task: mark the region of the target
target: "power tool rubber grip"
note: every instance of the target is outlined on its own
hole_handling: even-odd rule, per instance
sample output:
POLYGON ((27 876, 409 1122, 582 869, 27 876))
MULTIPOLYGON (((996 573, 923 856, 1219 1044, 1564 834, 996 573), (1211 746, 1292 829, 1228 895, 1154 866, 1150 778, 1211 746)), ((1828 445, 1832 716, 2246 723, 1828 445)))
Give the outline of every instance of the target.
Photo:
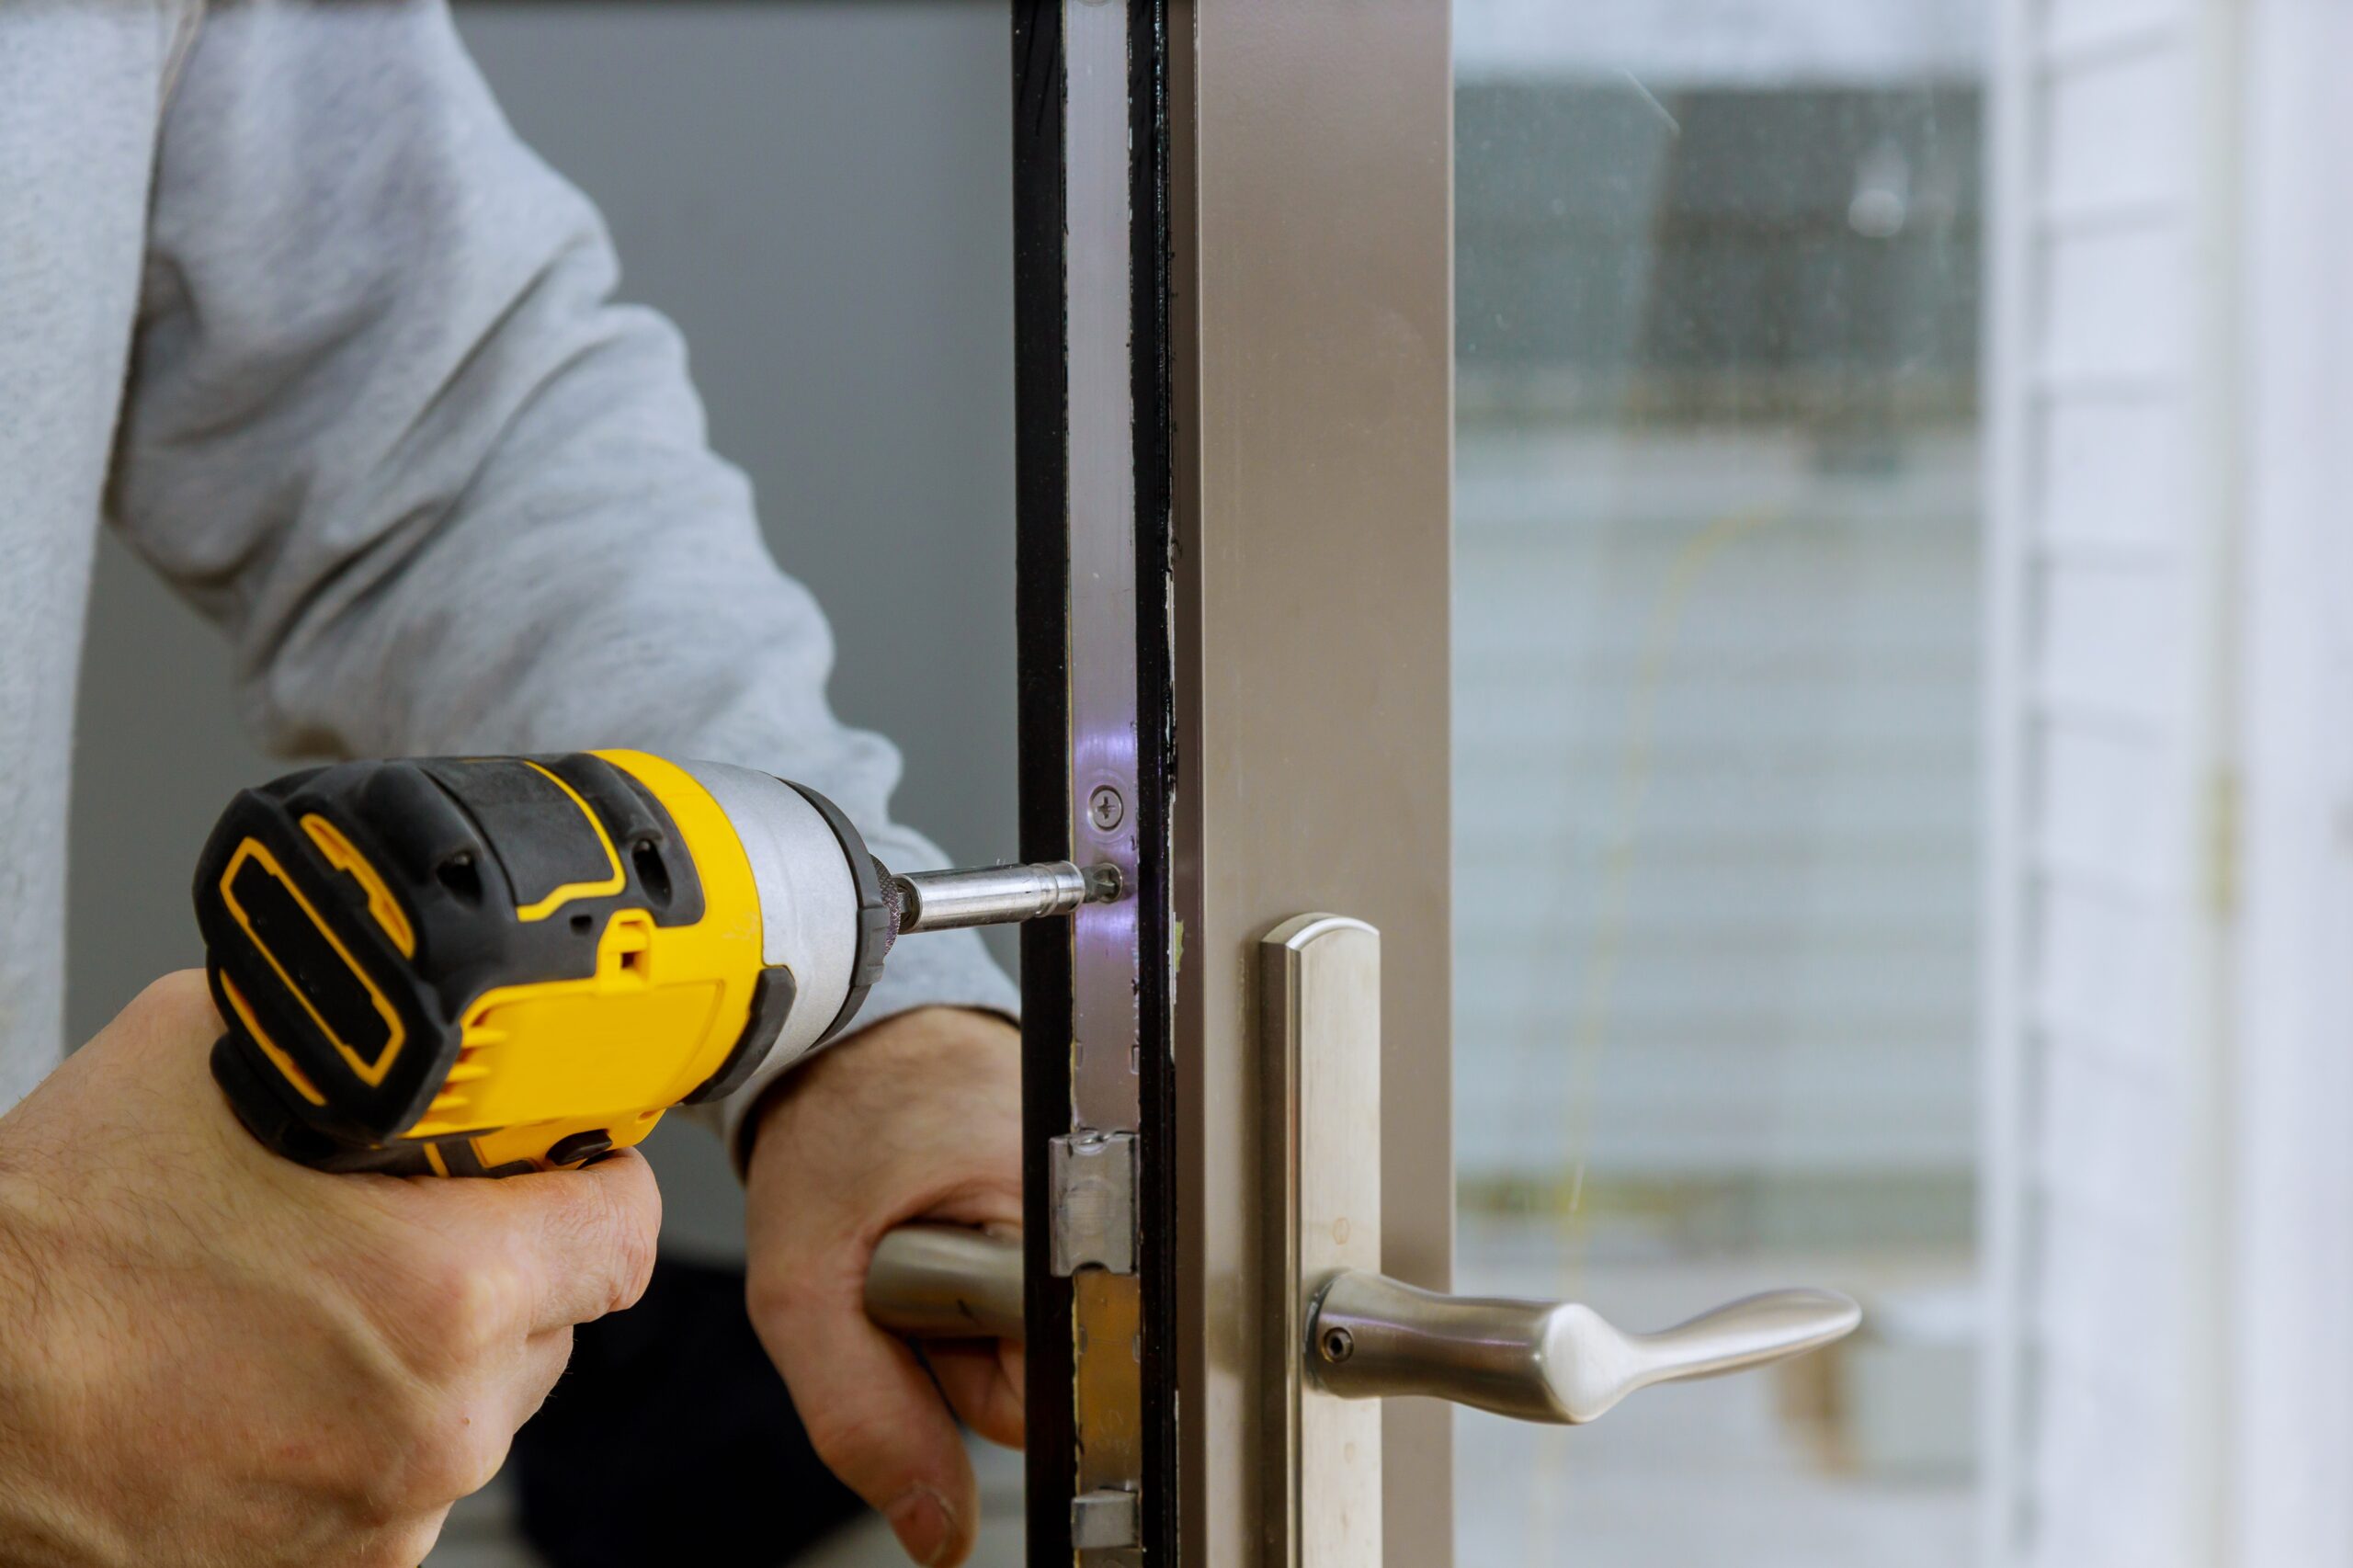
POLYGON ((320 1169, 494 1174, 574 1162, 631 1137, 603 1123, 574 1128, 551 1113, 545 1148, 484 1139, 535 1114, 465 1122, 469 1088, 488 1069, 462 1065, 468 1014, 488 994, 558 997, 593 983, 621 945, 642 949, 703 919, 705 891, 693 857, 665 803, 636 777, 595 753, 552 756, 352 762, 295 774, 237 796, 214 829, 198 866, 193 892, 213 997, 227 1028, 212 1052, 212 1071, 243 1123, 272 1150, 320 1169))
POLYGON ((426 1175, 434 1173, 422 1146, 396 1143, 380 1146, 339 1142, 300 1115, 287 1098, 278 1075, 256 1065, 257 1051, 233 1031, 222 1035, 210 1051, 210 1069, 237 1119, 255 1138, 277 1154, 312 1167, 331 1172, 373 1171, 392 1175, 426 1175))

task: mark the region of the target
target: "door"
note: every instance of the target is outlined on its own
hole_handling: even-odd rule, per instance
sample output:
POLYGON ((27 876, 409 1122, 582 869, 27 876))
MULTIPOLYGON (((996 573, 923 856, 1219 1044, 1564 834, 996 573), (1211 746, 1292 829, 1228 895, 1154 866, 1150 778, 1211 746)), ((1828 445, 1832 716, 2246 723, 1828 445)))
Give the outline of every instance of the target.
MULTIPOLYGON (((1941 1286, 1968 1268, 1975 69, 1969 19, 1944 6, 1639 7, 1213 0, 1042 0, 1015 7, 1021 403, 1025 856, 1114 862, 1134 899, 1025 934, 1031 1213, 1026 1261, 1031 1562, 1240 1564, 1748 1562, 1846 1543, 1869 1563, 1872 1528, 1965 1538, 1938 1489, 1839 1515, 1840 1476, 1878 1479, 1854 1406, 1927 1405, 1932 1438, 1971 1392, 1967 1361, 1795 1358, 1847 1339, 1866 1279, 1938 1346, 1941 1286), (1652 1386, 1770 1366, 1753 1384, 1653 1394, 1652 1386), (1829 1525, 1787 1501, 1829 1493, 1829 1525)), ((958 1257, 898 1255, 901 1286, 972 1322, 958 1257)))
MULTIPOLYGON (((1805 1288, 1889 1279, 1919 1291, 1893 1308, 1932 1322, 1965 1280, 1972 1144, 1974 164, 1973 18, 1915 6, 1857 43, 1820 8, 1463 6, 1196 7, 1179 275, 1195 379, 1179 397, 1180 676, 1197 683, 1178 754, 1200 758, 1186 959, 1177 1038, 1202 1141, 1184 1247, 1202 1335, 1186 1408, 1211 1414, 1184 1522, 1210 1533, 1204 1562, 1708 1562, 1852 1545, 1861 1562, 1913 1561, 1924 1528, 1966 1551, 1968 1501, 1943 1482, 1953 1457, 1860 1452, 1844 1380, 1888 1357, 1846 1358, 1633 1402, 1592 1435, 1570 1431, 1648 1380, 1757 1365, 1840 1339, 1856 1322, 1848 1301, 1805 1288), (1826 1523, 1790 1511, 1844 1472, 1870 1494, 1826 1523), (1251 1356, 1216 1321, 1256 1260, 1251 1356), (1913 1544, 1872 1554, 1873 1527, 1913 1544)), ((1935 1339, 1892 1399, 1967 1461, 1970 1373, 1935 1339)))

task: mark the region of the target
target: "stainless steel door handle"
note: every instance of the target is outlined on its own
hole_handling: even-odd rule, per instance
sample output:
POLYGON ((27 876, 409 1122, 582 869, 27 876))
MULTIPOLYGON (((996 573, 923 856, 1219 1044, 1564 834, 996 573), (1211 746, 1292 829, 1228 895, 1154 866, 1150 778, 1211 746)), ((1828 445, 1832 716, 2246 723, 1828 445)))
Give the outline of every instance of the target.
MULTIPOLYGON (((1859 1324, 1859 1307, 1845 1295, 1819 1290, 1787 1290, 1750 1296, 1653 1335, 1623 1332, 1583 1304, 1451 1296, 1420 1290, 1364 1270, 1336 1272, 1316 1292, 1307 1313, 1305 1365, 1322 1391, 1344 1399, 1429 1396, 1535 1423, 1578 1424, 1593 1420, 1640 1388, 1745 1369, 1820 1347, 1851 1332, 1859 1324)), ((870 1266, 865 1296, 869 1314, 881 1326, 913 1338, 1022 1336, 1021 1252, 1019 1243, 958 1227, 919 1224, 900 1228, 882 1238, 870 1266)))
POLYGON ((913 1223, 887 1233, 879 1243, 870 1263, 864 1295, 868 1314, 879 1325, 911 1338, 994 1337, 1018 1340, 1023 1336, 1022 1252, 1020 1242, 962 1227, 913 1223))
POLYGON ((1620 1331, 1586 1305, 1446 1295, 1417 1289, 1361 1269, 1337 1272, 1317 1292, 1308 1312, 1306 1367, 1323 1391, 1347 1400, 1402 1395, 1435 1397, 1534 1423, 1577 1424, 1592 1421, 1643 1387, 1737 1371, 1807 1352, 1844 1336, 1860 1323, 1859 1307, 1847 1296, 1822 1290, 1783 1290, 1743 1298, 1656 1334, 1620 1331))

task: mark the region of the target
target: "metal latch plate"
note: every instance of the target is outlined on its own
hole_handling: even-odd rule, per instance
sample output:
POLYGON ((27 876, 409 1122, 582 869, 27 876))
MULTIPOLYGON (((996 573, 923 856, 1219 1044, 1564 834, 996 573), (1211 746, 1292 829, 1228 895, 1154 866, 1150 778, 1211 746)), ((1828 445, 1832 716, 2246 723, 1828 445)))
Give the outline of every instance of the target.
POLYGON ((1135 1273, 1137 1140, 1131 1132, 1074 1134, 1052 1139, 1050 1161, 1051 1200, 1051 1268, 1055 1277, 1069 1278, 1083 1267, 1095 1267, 1122 1277, 1135 1273))

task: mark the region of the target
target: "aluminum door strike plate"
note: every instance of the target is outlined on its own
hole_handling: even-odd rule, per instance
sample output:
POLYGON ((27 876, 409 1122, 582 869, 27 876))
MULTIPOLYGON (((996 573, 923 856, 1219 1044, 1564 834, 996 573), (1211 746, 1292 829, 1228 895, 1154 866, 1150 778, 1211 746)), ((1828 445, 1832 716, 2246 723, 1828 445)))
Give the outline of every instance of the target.
POLYGON ((1261 938, 1259 1042, 1266 1075, 1264 1142, 1268 1215, 1263 1307, 1267 1472, 1262 1491, 1268 1568, 1355 1568, 1382 1561, 1382 1426, 1379 1403, 1341 1400, 1323 1391, 1310 1374, 1305 1336, 1311 1301, 1329 1279, 1344 1270, 1379 1271, 1381 1260, 1380 938, 1376 928, 1358 919, 1309 914, 1287 921, 1261 938))
POLYGON ((1139 1498, 1135 1493, 1117 1490, 1097 1490, 1073 1497, 1071 1508, 1072 1547, 1081 1550, 1131 1547, 1139 1544, 1140 1526, 1139 1498))
POLYGON ((1051 1197, 1051 1268, 1055 1277, 1067 1278, 1088 1266, 1120 1276, 1135 1273, 1137 1225, 1135 1209, 1137 1140, 1132 1132, 1072 1134, 1052 1139, 1049 1165, 1051 1197))

